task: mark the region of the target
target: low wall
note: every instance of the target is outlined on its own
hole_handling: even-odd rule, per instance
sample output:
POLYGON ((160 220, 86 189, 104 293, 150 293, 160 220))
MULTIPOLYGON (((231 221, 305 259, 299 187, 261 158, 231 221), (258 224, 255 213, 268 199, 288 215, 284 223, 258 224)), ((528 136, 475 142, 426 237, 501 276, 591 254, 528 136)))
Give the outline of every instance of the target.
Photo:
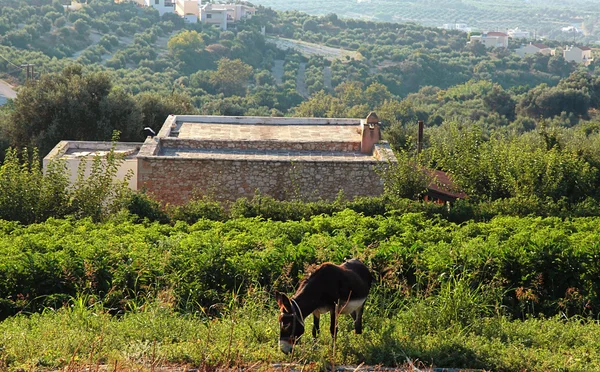
POLYGON ((217 140, 204 139, 206 140, 169 138, 164 138, 160 140, 160 146, 164 148, 179 148, 202 149, 231 149, 244 150, 249 149, 262 150, 289 151, 293 150, 308 151, 352 152, 361 152, 361 142, 323 141, 298 142, 257 140, 247 141, 217 140))
POLYGON ((167 157, 138 158, 138 188, 146 190, 164 203, 181 204, 187 201, 196 193, 209 196, 217 200, 226 201, 233 201, 241 197, 251 198, 257 190, 261 193, 280 199, 300 198, 307 201, 320 199, 334 200, 341 189, 347 198, 358 196, 375 196, 383 193, 383 183, 374 168, 385 165, 377 161, 355 161, 325 162, 303 161, 294 162, 284 161, 254 161, 199 159, 175 159, 167 157))

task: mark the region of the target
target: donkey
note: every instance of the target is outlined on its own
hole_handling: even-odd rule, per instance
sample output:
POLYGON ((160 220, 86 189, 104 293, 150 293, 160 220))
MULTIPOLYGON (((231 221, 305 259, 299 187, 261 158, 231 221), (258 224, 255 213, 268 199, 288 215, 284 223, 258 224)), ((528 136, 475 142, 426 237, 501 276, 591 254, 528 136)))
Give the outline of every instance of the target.
POLYGON ((329 312, 331 313, 330 332, 334 338, 337 330, 336 313, 350 314, 354 321, 355 334, 362 334, 362 315, 365 301, 370 289, 373 278, 368 268, 360 261, 354 258, 340 265, 336 265, 332 263, 325 263, 321 265, 301 283, 298 289, 291 299, 284 294, 277 292, 275 296, 281 312, 279 318, 280 328, 279 347, 285 354, 290 353, 298 339, 304 332, 304 320, 308 315, 313 314, 314 318, 312 333, 313 337, 317 337, 319 330, 319 323, 320 315, 329 312))

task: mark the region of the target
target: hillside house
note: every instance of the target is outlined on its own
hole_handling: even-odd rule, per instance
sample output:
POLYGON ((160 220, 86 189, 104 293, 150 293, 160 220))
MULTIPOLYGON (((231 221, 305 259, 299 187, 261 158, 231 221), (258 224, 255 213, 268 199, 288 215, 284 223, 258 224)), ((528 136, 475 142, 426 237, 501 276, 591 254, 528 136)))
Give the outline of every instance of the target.
POLYGON ((134 0, 138 5, 146 7, 151 7, 158 10, 160 16, 166 13, 173 13, 175 9, 175 4, 174 0, 134 0))
POLYGON ((564 48, 563 55, 564 59, 568 62, 572 61, 579 64, 580 63, 587 66, 593 61, 592 50, 591 48, 583 46, 577 47, 579 46, 569 46, 564 48))
POLYGON ((184 18, 185 22, 190 23, 197 23, 199 20, 200 8, 200 4, 198 0, 175 0, 175 13, 181 17, 184 18))
POLYGON ((470 37, 470 41, 468 43, 480 42, 487 48, 508 48, 508 34, 501 32, 488 32, 480 35, 474 35, 470 37))
MULTIPOLYGON (((334 200, 341 190, 347 198, 380 195, 383 191, 383 183, 379 174, 379 169, 396 160, 388 144, 380 141, 379 120, 373 112, 367 119, 334 118, 227 117, 223 116, 170 115, 156 136, 147 138, 143 144, 118 143, 117 148, 126 158, 119 175, 132 173, 131 189, 144 189, 163 203, 182 204, 197 194, 210 196, 222 201, 232 201, 242 197, 252 197, 256 191, 279 199, 334 200)), ((61 141, 44 159, 45 166, 54 158, 64 158, 72 174, 76 176, 79 159, 105 155, 111 145, 101 142, 61 141)))
POLYGON ((530 33, 531 32, 522 30, 517 27, 514 29, 509 29, 507 32, 507 33, 510 38, 517 39, 526 39, 530 37, 530 33))
POLYGON ((534 55, 538 53, 545 55, 555 55, 555 49, 553 49, 544 44, 535 44, 531 43, 528 45, 522 46, 514 52, 522 58, 528 55, 534 55))
POLYGON ((201 24, 218 25, 221 30, 227 30, 228 26, 237 22, 243 19, 250 19, 256 12, 256 8, 241 4, 215 4, 209 3, 200 7, 200 13, 199 17, 201 24))
POLYGON ((443 29, 450 30, 456 30, 468 33, 472 31, 472 28, 467 25, 468 24, 462 23, 455 23, 451 24, 443 24, 441 28, 443 29))

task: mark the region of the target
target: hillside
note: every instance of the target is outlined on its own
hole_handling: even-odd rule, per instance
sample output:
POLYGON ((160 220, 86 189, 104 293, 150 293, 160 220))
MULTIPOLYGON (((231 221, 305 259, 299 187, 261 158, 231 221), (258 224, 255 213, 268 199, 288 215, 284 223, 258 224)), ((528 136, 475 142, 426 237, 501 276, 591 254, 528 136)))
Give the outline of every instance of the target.
POLYGON ((600 31, 598 23, 600 12, 595 1, 587 0, 549 1, 535 0, 529 1, 515 0, 499 1, 483 0, 448 1, 436 0, 423 1, 401 0, 355 0, 351 1, 339 0, 325 2, 290 0, 257 0, 253 3, 279 10, 292 11, 300 11, 315 15, 326 15, 332 13, 345 18, 353 18, 371 21, 398 22, 398 23, 411 22, 431 27, 440 27, 444 24, 464 23, 478 31, 497 30, 504 31, 508 29, 519 28, 548 39, 565 41, 592 42, 600 41, 600 31), (580 32, 563 32, 562 27, 575 26, 580 32))

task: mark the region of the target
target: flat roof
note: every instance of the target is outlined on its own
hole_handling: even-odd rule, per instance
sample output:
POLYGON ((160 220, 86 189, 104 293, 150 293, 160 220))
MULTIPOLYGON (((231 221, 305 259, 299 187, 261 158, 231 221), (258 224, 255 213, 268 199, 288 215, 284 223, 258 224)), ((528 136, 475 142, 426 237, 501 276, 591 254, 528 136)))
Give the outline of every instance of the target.
POLYGON ((363 154, 359 152, 351 152, 307 151, 289 151, 267 150, 249 150, 227 149, 201 149, 179 148, 161 148, 157 156, 162 157, 185 159, 239 160, 266 161, 283 161, 288 162, 292 161, 307 162, 315 161, 324 162, 372 162, 376 160, 372 154, 363 154))
POLYGON ((192 159, 271 161, 285 162, 296 161, 348 162, 376 162, 386 159, 395 160, 392 151, 386 143, 377 144, 371 154, 360 152, 362 139, 361 126, 367 119, 348 118, 261 117, 190 115, 169 115, 157 135, 153 138, 148 137, 137 158, 192 159))
MULTIPOLYGON (((86 158, 92 158, 96 156, 105 157, 110 151, 113 143, 101 141, 60 141, 46 156, 43 160, 49 160, 55 158, 71 159, 86 158)), ((144 143, 132 142, 118 142, 114 144, 115 148, 114 153, 123 155, 127 159, 135 158, 139 152, 143 144, 144 143)))
POLYGON ((355 125, 319 124, 312 125, 287 123, 274 124, 218 123, 178 122, 175 131, 177 137, 183 139, 203 139, 233 141, 247 140, 252 141, 273 140, 295 142, 327 141, 348 142, 361 142, 361 136, 358 129, 359 122, 355 125))

